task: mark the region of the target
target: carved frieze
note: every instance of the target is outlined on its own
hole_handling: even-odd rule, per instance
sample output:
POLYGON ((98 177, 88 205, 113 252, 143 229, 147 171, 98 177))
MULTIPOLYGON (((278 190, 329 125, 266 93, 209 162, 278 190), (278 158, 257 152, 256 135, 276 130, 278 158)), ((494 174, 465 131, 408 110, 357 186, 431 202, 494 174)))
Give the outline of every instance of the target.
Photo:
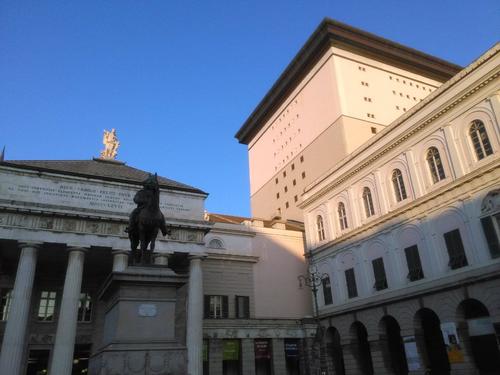
MULTIPOLYGON (((60 217, 29 213, 11 212, 0 212, 0 227, 23 228, 33 230, 42 230, 56 232, 103 235, 104 236, 110 236, 127 237, 125 230, 128 224, 125 220, 113 222, 111 221, 101 221, 81 218, 67 217, 60 217)), ((166 240, 201 243, 204 238, 204 231, 199 229, 187 228, 173 228, 170 236, 163 237, 158 240, 166 240)))

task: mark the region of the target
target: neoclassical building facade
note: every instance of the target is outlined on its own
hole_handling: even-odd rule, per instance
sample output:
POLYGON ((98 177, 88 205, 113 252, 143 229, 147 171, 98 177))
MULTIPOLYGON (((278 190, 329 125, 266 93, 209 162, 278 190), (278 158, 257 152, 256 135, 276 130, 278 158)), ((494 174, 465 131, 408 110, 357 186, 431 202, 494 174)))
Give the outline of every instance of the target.
POLYGON ((55 374, 90 374, 94 375, 157 374, 185 375, 276 374, 304 375, 309 373, 307 352, 310 348, 316 331, 312 315, 309 289, 300 289, 296 277, 307 272, 303 251, 303 226, 207 213, 203 210, 206 192, 159 176, 160 206, 171 233, 157 238, 152 266, 140 266, 130 264, 130 245, 126 230, 129 215, 135 207, 133 199, 148 174, 118 161, 98 158, 81 161, 0 161, 0 336, 2 343, 0 355, 0 374, 26 375, 55 374))
POLYGON ((322 278, 318 315, 324 330, 322 368, 327 374, 425 374, 496 374, 500 372, 499 352, 500 314, 500 46, 496 45, 321 176, 306 188, 299 206, 303 209, 309 260, 322 278))

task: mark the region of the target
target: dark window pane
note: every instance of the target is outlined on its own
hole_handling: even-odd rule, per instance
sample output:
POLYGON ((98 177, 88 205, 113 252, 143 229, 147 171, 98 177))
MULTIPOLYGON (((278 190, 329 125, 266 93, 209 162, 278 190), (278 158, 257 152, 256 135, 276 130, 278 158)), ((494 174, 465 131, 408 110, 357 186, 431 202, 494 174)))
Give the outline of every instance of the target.
POLYGON ((357 297, 358 294, 357 289, 354 270, 352 267, 351 269, 345 270, 345 275, 348 293, 348 297, 351 298, 357 297))
POLYGON ((377 291, 385 289, 388 287, 386 275, 383 260, 383 258, 377 258, 372 261, 372 263, 374 274, 375 282, 374 287, 377 291))
POLYGON ((449 256, 449 265, 451 269, 457 269, 468 265, 467 259, 461 238, 459 229, 456 229, 451 231, 444 234, 444 238, 449 256))
POLYGON ((409 272, 407 278, 411 281, 415 281, 424 278, 424 275, 419 254, 418 247, 415 245, 404 249, 408 267, 409 272))
POLYGON ((483 229, 488 245, 492 258, 500 257, 500 245, 498 236, 494 225, 500 223, 500 213, 493 216, 482 218, 481 222, 483 229))
POLYGON ((331 285, 329 277, 326 277, 322 279, 322 284, 324 300, 325 305, 328 305, 333 303, 331 287, 331 285))

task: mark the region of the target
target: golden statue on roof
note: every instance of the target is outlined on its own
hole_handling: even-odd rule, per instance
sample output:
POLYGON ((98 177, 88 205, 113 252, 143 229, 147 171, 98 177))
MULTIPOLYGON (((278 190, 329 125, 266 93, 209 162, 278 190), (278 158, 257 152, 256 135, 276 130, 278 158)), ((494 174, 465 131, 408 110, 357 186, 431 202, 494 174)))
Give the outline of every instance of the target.
POLYGON ((120 144, 116 135, 116 131, 113 127, 112 131, 104 130, 103 142, 104 146, 104 150, 100 152, 100 157, 104 159, 116 159, 117 154, 117 150, 120 144))

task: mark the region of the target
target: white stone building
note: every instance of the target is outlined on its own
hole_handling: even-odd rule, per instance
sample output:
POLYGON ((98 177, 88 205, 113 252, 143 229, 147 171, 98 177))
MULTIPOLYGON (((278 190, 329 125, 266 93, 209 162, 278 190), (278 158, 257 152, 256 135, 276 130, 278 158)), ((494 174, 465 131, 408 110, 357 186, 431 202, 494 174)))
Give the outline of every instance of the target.
MULTIPOLYGON (((496 45, 438 88, 316 179, 306 188, 299 206, 304 212, 307 247, 311 260, 323 278, 322 292, 319 296, 319 317, 325 330, 322 367, 329 374, 424 374, 426 369, 433 374, 500 374, 499 349, 500 313, 500 46, 496 45)), ((382 78, 390 88, 394 77, 390 71, 382 78)))

